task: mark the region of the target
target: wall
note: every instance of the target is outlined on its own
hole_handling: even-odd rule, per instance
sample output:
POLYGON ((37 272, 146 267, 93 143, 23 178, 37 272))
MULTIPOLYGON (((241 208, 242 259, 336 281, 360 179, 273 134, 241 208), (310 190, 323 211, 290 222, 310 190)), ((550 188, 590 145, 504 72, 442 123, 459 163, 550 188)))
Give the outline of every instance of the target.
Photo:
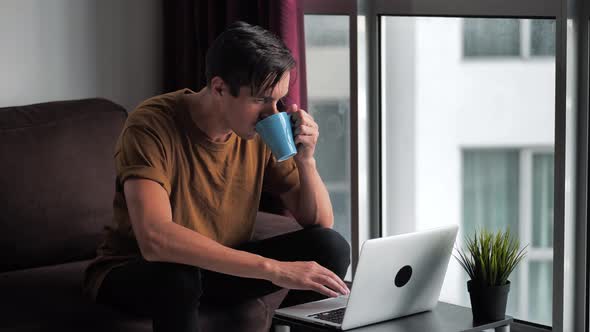
POLYGON ((142 99, 162 92, 162 33, 161 0, 151 0, 3 0, 0 4, 0 107, 50 101, 94 97, 102 97, 115 101, 131 111, 142 99))

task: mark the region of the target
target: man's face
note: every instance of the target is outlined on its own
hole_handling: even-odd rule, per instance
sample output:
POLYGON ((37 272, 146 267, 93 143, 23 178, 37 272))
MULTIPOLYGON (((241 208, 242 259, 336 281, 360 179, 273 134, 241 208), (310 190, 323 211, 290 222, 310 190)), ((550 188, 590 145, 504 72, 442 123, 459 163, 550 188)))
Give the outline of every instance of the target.
POLYGON ((227 107, 224 113, 226 114, 226 122, 237 135, 244 139, 252 139, 256 136, 255 126, 257 122, 271 115, 278 113, 281 107, 281 100, 288 92, 290 76, 289 72, 286 72, 276 86, 270 91, 265 92, 258 96, 252 96, 250 87, 240 87, 238 98, 229 95, 226 105, 227 107))

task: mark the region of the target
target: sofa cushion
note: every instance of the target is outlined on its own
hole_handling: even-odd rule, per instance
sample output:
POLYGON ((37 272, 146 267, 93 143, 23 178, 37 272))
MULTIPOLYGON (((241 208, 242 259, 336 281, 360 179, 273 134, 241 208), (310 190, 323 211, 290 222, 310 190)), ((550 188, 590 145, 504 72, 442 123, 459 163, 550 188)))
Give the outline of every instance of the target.
MULTIPOLYGON (((119 312, 107 306, 93 303, 81 294, 82 273, 90 261, 81 261, 52 266, 9 272, 0 274, 0 317, 0 331, 147 331, 151 331, 151 320, 145 317, 138 317, 119 312)), ((286 294, 286 289, 257 299, 240 303, 230 303, 220 306, 205 302, 201 304, 200 323, 203 331, 236 331, 255 332, 266 331, 270 326, 272 314, 286 294)))
POLYGON ((104 99, 81 100, 46 103, 24 106, 0 108, 0 232, 0 272, 38 266, 50 265, 93 257, 102 235, 103 226, 111 222, 115 174, 113 160, 114 145, 126 118, 126 111, 120 106, 104 99))
MULTIPOLYGON (((24 332, 45 331, 151 331, 151 320, 141 317, 136 317, 121 313, 106 306, 93 303, 82 294, 82 286, 84 271, 90 260, 0 273, 0 331, 20 331, 24 332)), ((263 297, 240 303, 230 303, 221 305, 203 302, 201 306, 200 323, 203 331, 235 331, 254 332, 267 331, 270 327, 273 311, 278 308, 288 290, 282 290, 263 297)), ((297 230, 301 228, 293 219, 265 213, 259 213, 255 227, 254 241, 297 230)))
POLYGON ((80 261, 71 263, 4 273, 0 274, 0 312, 2 316, 0 320, 0 330, 4 329, 30 331, 52 331, 73 330, 77 327, 79 331, 106 331, 110 330, 151 331, 151 322, 145 319, 123 315, 107 307, 94 304, 82 295, 81 288, 83 272, 89 261, 80 261))

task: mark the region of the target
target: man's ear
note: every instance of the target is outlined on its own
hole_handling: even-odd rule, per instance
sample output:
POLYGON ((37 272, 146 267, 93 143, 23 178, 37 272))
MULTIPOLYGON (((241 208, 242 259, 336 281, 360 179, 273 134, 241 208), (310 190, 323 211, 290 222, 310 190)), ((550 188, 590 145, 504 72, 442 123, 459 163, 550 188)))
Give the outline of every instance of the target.
POLYGON ((225 87, 225 83, 222 78, 216 76, 212 78, 211 83, 211 89, 214 95, 217 96, 223 96, 224 91, 225 87))

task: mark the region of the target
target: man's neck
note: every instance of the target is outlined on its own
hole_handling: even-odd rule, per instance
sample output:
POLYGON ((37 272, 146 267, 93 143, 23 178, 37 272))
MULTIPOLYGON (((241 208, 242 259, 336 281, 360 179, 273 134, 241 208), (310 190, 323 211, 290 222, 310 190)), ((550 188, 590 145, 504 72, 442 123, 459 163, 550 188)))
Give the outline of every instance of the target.
POLYGON ((213 142, 224 142, 228 140, 231 135, 232 131, 226 127, 224 118, 221 109, 214 101, 207 87, 205 87, 195 94, 187 95, 186 100, 191 118, 197 127, 213 142))

